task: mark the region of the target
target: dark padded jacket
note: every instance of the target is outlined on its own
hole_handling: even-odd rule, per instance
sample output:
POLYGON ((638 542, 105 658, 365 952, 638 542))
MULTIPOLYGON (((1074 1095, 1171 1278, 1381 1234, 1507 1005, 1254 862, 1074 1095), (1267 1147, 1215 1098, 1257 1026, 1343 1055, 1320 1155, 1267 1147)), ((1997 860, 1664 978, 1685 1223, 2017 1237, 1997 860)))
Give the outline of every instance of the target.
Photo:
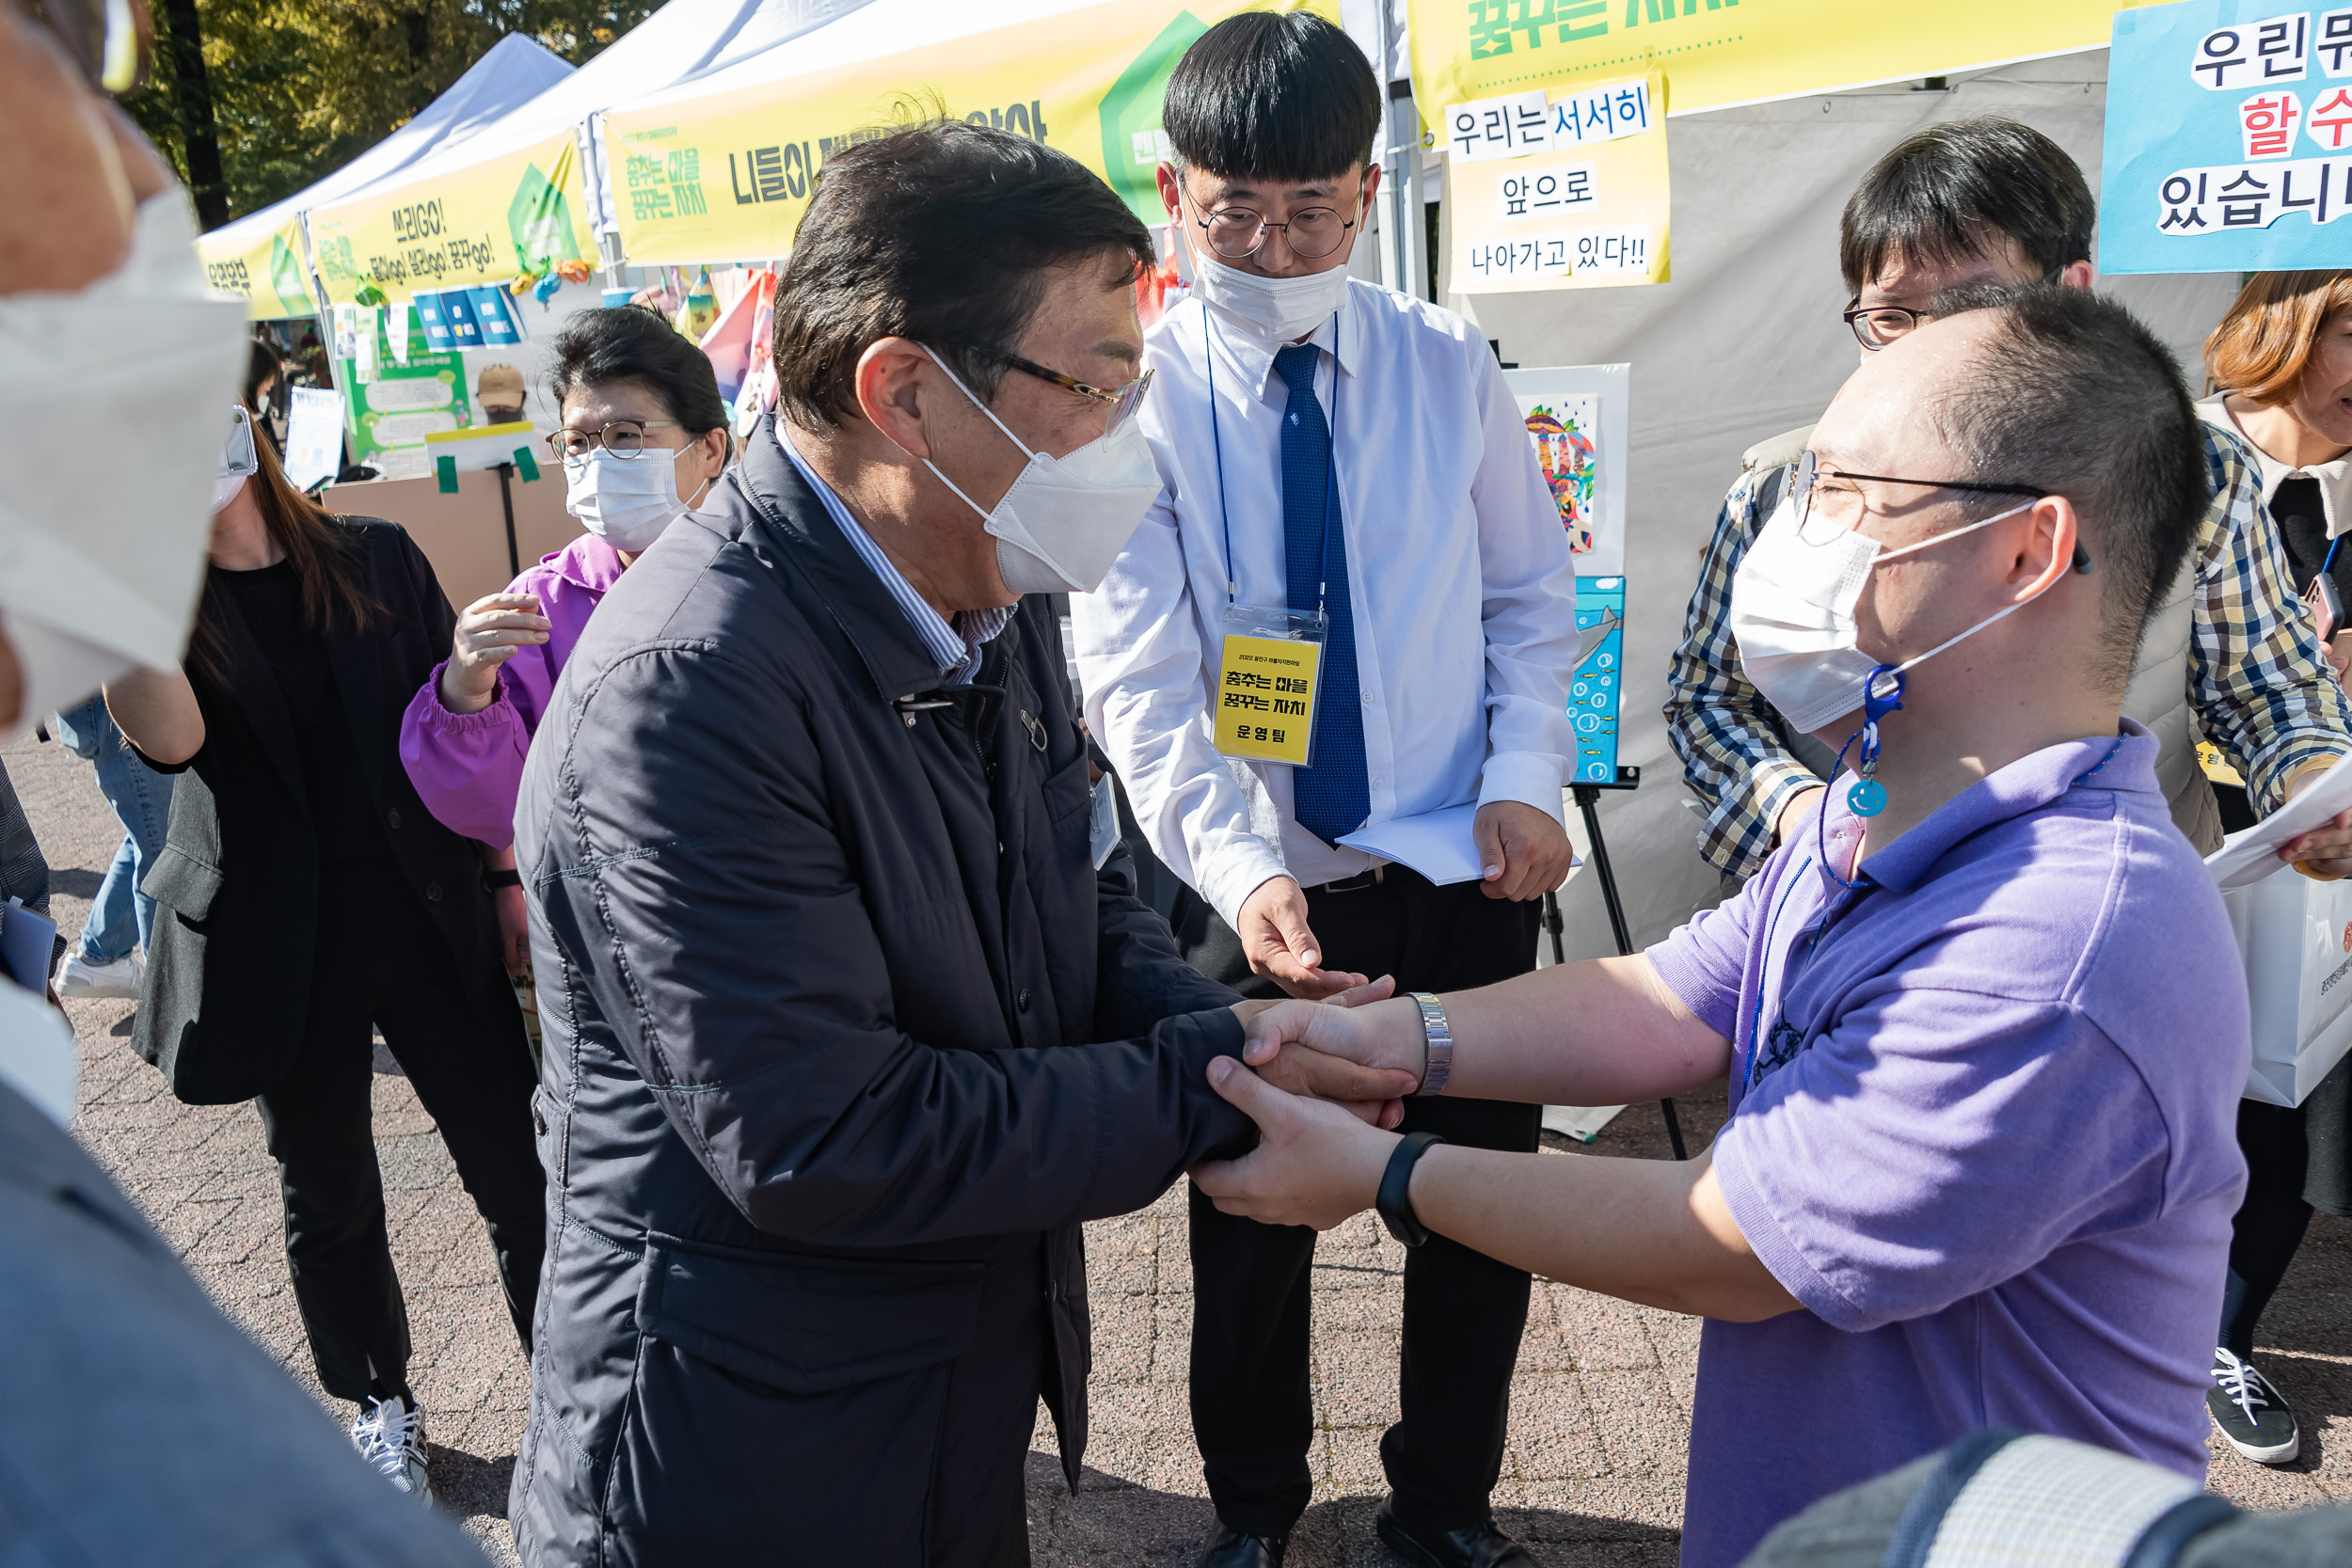
POLYGON ((533 1406, 514 1478, 511 1516, 527 1564, 972 1561, 989 1531, 945 1512, 1008 1476, 1017 1527, 1021 1459, 1040 1392, 1055 1413, 1073 1485, 1084 1440, 1089 1325, 1079 1222, 1148 1205, 1190 1165, 1246 1148, 1254 1130, 1205 1085, 1206 1063, 1241 1044, 1228 992, 1181 962, 1163 921, 1135 898, 1123 852, 1098 876, 1089 852, 1089 767, 1045 602, 1031 599, 989 646, 973 685, 954 689, 763 424, 707 510, 675 522, 605 598, 563 673, 527 765, 516 818, 545 1039, 541 1151, 550 1178, 551 1238, 535 1338, 533 1406), (1019 1388, 980 1399, 1011 1368, 1019 1388))

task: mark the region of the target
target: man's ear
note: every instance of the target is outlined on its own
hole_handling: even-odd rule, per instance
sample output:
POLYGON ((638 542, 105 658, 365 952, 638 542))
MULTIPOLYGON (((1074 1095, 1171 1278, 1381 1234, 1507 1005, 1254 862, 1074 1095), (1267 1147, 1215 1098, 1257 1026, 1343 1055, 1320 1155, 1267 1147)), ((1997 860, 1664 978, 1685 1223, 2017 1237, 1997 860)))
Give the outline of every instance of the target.
POLYGON ((1365 166, 1363 189, 1358 222, 1360 226, 1368 223, 1380 187, 1383 174, 1383 166, 1377 163, 1370 163, 1365 166))
POLYGON ((2091 570, 2090 557, 2081 546, 2080 518, 2068 497, 2048 496, 2036 502, 2030 515, 2026 553, 2019 569, 2027 576, 2018 594, 2021 599, 2037 595, 2064 577, 2091 570))
POLYGON ((1184 220, 1181 199, 1182 189, 1180 180, 1172 166, 1164 162, 1156 166, 1155 178, 1158 191, 1170 222, 1181 224, 1184 220))
POLYGON ((925 430, 922 393, 925 368, 932 363, 921 346, 904 338, 891 337, 876 341, 861 354, 852 380, 859 411, 882 434, 914 459, 927 459, 933 454, 925 430))

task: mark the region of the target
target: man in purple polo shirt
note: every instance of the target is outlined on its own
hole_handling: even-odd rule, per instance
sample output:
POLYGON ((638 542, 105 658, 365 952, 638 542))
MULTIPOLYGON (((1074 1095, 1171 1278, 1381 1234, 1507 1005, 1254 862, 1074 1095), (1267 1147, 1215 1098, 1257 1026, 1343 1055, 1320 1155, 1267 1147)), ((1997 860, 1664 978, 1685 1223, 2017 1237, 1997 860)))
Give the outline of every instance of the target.
POLYGON ((1225 1058, 1209 1071, 1264 1132, 1256 1153, 1194 1173, 1222 1210, 1322 1227, 1373 1206, 1408 1245, 1433 1231, 1556 1280, 1704 1317, 1682 1553, 1685 1568, 1729 1568, 1780 1518, 1988 1423, 2083 1439, 2201 1477, 2210 1340, 2244 1172, 2232 1130, 2249 1053, 2246 997, 2222 904, 2154 783, 2155 740, 2118 713, 2150 601, 2183 561, 2206 494, 2188 397, 2170 356, 2123 309, 2084 292, 2042 286, 1938 302, 1937 320, 1864 363, 1813 435, 1812 462, 1751 552, 1733 600, 1752 678, 1830 747, 1852 744, 1823 818, 1785 845, 1739 895, 1641 956, 1562 965, 1481 990, 1343 1009, 1286 1002, 1253 1022, 1249 1059, 1307 1047, 1423 1073, 1422 1093, 1596 1104, 1659 1098, 1730 1073, 1733 1117, 1709 1152, 1686 1164, 1516 1155, 1416 1143, 1276 1090, 1225 1058))

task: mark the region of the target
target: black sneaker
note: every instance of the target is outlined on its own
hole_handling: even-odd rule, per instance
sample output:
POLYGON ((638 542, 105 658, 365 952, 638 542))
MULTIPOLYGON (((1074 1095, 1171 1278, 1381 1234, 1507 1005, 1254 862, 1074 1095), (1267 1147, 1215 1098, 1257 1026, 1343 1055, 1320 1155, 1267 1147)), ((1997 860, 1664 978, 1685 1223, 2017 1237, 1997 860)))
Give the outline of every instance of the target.
POLYGON ((2233 1448, 2246 1458, 2267 1465, 2282 1465, 2294 1461, 2299 1453, 2299 1432, 2292 1411, 2274 1385, 2249 1361, 2242 1360, 2224 1348, 2217 1348, 2213 1375, 2217 1386, 2208 1395, 2208 1406, 2215 1425, 2233 1448))

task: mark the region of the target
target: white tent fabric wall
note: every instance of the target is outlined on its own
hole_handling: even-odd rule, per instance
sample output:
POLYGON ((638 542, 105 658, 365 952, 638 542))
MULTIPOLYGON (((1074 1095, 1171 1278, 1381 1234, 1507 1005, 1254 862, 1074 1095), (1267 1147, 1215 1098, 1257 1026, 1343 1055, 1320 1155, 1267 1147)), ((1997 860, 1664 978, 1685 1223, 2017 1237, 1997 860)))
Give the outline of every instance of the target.
POLYGON ((302 191, 210 232, 215 243, 240 244, 262 236, 304 210, 343 198, 436 154, 440 149, 485 129, 574 73, 574 68, 528 37, 508 34, 425 108, 385 138, 302 191))
MULTIPOLYGON (((1713 522, 1746 446, 1815 419, 1853 367, 1858 350, 1836 314, 1848 304, 1837 266, 1837 222, 1844 201, 1870 163, 1904 135, 1932 123, 1988 112, 2010 115, 2050 135, 2098 182, 2107 52, 2099 50, 2002 68, 1943 91, 1911 91, 1899 86, 1674 117, 1669 127, 1675 219, 1672 283, 1655 287, 1450 297, 1501 343, 1503 357, 1529 366, 1631 361, 1634 384, 1628 545, 1627 689, 1620 726, 1621 761, 1644 769, 1639 791, 1604 793, 1599 812, 1635 945, 1653 942, 1721 895, 1721 878, 1695 851, 1698 820, 1661 719, 1665 675, 1713 522)), ((2201 381, 2201 341, 2236 291, 2236 275, 2115 277, 2100 283, 2140 313, 2178 355, 2194 387, 2201 381)), ((1583 871, 1562 893, 1570 958, 1614 952, 1597 878, 1583 871)))

